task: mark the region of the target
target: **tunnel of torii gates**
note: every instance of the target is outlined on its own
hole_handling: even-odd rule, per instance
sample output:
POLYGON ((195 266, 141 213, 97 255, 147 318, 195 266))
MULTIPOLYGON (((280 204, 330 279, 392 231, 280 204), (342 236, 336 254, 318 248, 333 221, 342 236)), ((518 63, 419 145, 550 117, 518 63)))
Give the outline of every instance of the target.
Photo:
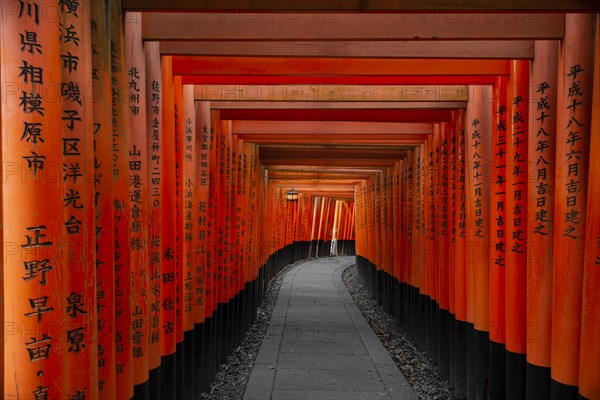
POLYGON ((385 6, 375 1, 286 2, 241 0, 228 9, 218 2, 204 2, 200 13, 192 1, 6 0, 1 3, 2 257, 3 399, 189 399, 208 387, 222 360, 233 351, 254 319, 270 278, 288 264, 308 257, 355 254, 361 282, 438 364, 441 378, 448 379, 457 399, 600 399, 600 56, 597 6, 592 2, 530 1, 523 9, 511 2, 494 4, 494 14, 479 2, 455 2, 446 10, 433 1, 406 4, 385 6), (292 188, 299 193, 296 202, 286 199, 292 188))

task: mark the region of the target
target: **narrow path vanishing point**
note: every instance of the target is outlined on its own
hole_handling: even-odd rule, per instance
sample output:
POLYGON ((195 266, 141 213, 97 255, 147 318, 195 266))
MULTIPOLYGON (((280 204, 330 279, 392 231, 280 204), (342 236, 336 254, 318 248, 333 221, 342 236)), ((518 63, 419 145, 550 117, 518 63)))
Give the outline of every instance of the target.
POLYGON ((409 385, 380 341, 360 312, 342 280, 342 271, 354 263, 354 257, 339 257, 314 260, 300 265, 288 273, 283 282, 271 319, 269 328, 256 359, 243 400, 314 400, 329 399, 352 400, 389 399, 419 399, 409 385))

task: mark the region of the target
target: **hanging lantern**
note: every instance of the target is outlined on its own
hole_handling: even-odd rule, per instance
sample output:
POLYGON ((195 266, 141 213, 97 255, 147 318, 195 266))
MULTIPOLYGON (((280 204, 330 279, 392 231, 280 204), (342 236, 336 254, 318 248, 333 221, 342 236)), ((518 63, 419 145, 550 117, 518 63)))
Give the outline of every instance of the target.
POLYGON ((296 191, 293 188, 289 191, 285 192, 286 197, 287 201, 297 201, 298 199, 298 192, 296 191))

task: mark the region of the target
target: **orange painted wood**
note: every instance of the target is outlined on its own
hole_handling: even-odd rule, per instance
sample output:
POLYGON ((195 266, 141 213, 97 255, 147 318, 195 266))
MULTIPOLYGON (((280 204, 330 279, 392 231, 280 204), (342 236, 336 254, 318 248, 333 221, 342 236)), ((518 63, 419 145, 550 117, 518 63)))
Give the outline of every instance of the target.
POLYGON ((489 166, 491 162, 492 130, 492 104, 489 100, 492 93, 492 86, 473 86, 471 92, 473 96, 466 109, 466 175, 467 253, 467 301, 469 310, 472 310, 472 321, 476 330, 483 331, 489 331, 489 302, 490 212, 490 188, 491 172, 489 166))
POLYGON ((309 42, 268 41, 241 41, 199 42, 160 42, 161 54, 169 55, 206 56, 314 57, 326 57, 363 58, 368 57, 385 58, 389 57, 414 58, 463 58, 510 59, 533 58, 534 42, 530 40, 516 40, 512 41, 498 40, 490 41, 472 40, 442 41, 400 41, 396 40, 382 41, 356 41, 348 42, 326 41, 322 40, 309 42))
POLYGON ((425 188, 426 234, 426 244, 424 256, 425 266, 424 276, 426 282, 421 286, 422 292, 434 300, 437 300, 437 277, 438 265, 436 217, 436 206, 439 200, 436 196, 438 162, 436 149, 439 144, 439 124, 434 124, 434 134, 428 138, 426 154, 426 184, 425 188))
POLYGON ((163 92, 160 54, 156 43, 146 42, 144 46, 146 81, 146 126, 147 138, 146 157, 148 181, 148 218, 148 257, 149 279, 148 295, 149 309, 149 369, 153 370, 160 366, 162 350, 161 346, 162 334, 161 319, 163 284, 162 268, 163 249, 162 232, 162 207, 163 163, 162 150, 163 142, 162 138, 163 118, 162 112, 163 106, 162 100, 163 92))
POLYGON ((183 286, 182 298, 183 312, 183 331, 191 331, 194 327, 194 283, 196 279, 194 233, 194 225, 193 210, 197 206, 198 198, 196 182, 196 177, 199 161, 196 156, 195 144, 196 140, 196 109, 193 94, 193 87, 189 85, 184 85, 182 93, 182 133, 181 137, 182 167, 182 219, 183 229, 181 238, 183 250, 182 268, 183 286))
MULTIPOLYGON (((217 85, 238 85, 233 88, 238 92, 248 90, 250 85, 299 85, 303 84, 336 85, 425 85, 445 83, 449 85, 487 84, 493 83, 495 75, 358 75, 354 74, 344 75, 220 75, 208 75, 196 74, 196 75, 183 75, 183 83, 202 85, 208 84, 217 85)), ((398 103, 392 102, 383 105, 379 102, 365 104, 366 108, 378 108, 377 105, 382 105, 382 109, 394 108, 398 103)), ((237 108, 256 108, 257 104, 250 102, 238 104, 237 108)), ((285 104, 274 102, 273 109, 294 107, 292 103, 285 104)), ((324 107, 340 105, 336 102, 325 102, 324 107)), ((357 104, 348 104, 346 108, 362 108, 357 104)), ((215 104, 215 109, 223 109, 220 102, 215 104)), ((406 108, 409 103, 399 104, 400 108, 406 108)), ((230 108, 233 104, 225 101, 226 108, 230 108)), ((441 108, 448 108, 448 103, 442 103, 441 108)), ((306 102, 297 106, 306 107, 306 102)), ((421 108, 431 108, 429 107, 417 107, 421 108)), ((259 108, 269 108, 264 106, 259 108)))
POLYGON ((527 195, 528 139, 529 85, 529 66, 527 61, 511 61, 511 70, 507 90, 507 123, 508 127, 507 136, 507 151, 506 158, 507 162, 506 221, 507 253, 505 270, 506 276, 506 349, 516 354, 526 354, 526 298, 527 270, 527 195))
POLYGON ((162 178, 161 182, 162 194, 162 221, 163 219, 161 240, 162 248, 162 282, 161 305, 161 338, 162 356, 172 355, 176 350, 176 284, 177 263, 176 256, 176 227, 174 222, 176 218, 175 208, 176 194, 175 179, 175 149, 174 145, 175 139, 174 104, 174 85, 171 66, 171 57, 163 56, 161 61, 162 79, 162 144, 161 148, 162 160, 162 178))
MULTIPOLYGON (((338 0, 324 3, 317 0, 309 0, 298 3, 282 3, 275 0, 266 0, 260 3, 250 0, 241 0, 235 4, 219 3, 201 3, 201 9, 195 1, 178 0, 156 1, 149 3, 142 0, 125 0, 123 5, 124 9, 163 10, 188 10, 192 9, 206 11, 231 11, 235 12, 248 11, 249 15, 245 18, 252 20, 257 11, 279 11, 288 13, 290 19, 300 15, 312 18, 317 22, 332 18, 342 12, 443 12, 450 20, 452 12, 503 11, 549 11, 594 10, 595 3, 588 0, 580 0, 567 4, 558 0, 542 1, 538 0, 525 3, 513 0, 497 4, 484 1, 460 1, 448 3, 440 3, 436 1, 422 1, 418 3, 382 3, 374 0, 358 3, 352 0, 338 0), (319 18, 313 17, 317 12, 322 13, 319 18)), ((240 19, 239 14, 234 14, 236 19, 240 19)), ((430 19, 439 18, 439 16, 431 16, 430 19)), ((463 17, 470 14, 462 13, 463 17)), ((491 13, 488 18, 496 14, 491 13)))
MULTIPOLYGON (((600 365, 600 222, 596 201, 587 201, 586 234, 586 244, 583 276, 584 280, 583 289, 579 371, 579 393, 588 399, 600 398, 600 381, 599 377, 600 365)), ((596 199, 600 198, 600 181, 596 175, 600 168, 600 117, 597 113, 593 113, 592 117, 590 137, 590 173, 588 179, 588 199, 596 199)), ((600 23, 597 18, 596 23, 595 70, 593 81, 592 110, 598 110, 600 106, 600 58, 600 23)))
POLYGON ((554 263, 554 285, 552 311, 552 379, 567 385, 576 386, 579 381, 579 354, 581 331, 581 314, 572 310, 581 310, 586 230, 586 213, 589 145, 591 122, 594 61, 594 43, 596 24, 596 15, 570 14, 566 16, 566 32, 560 55, 556 148, 558 157, 562 160, 557 165, 555 177, 554 263))
POLYGON ((414 171, 415 167, 414 162, 414 150, 410 150, 407 155, 405 168, 403 172, 405 181, 405 230, 405 250, 402 256, 404 260, 405 276, 405 282, 411 284, 411 279, 412 261, 414 249, 413 243, 414 223, 414 203, 415 189, 413 185, 414 179, 414 171))
POLYGON ((211 115, 212 131, 210 165, 215 167, 214 174, 211 174, 210 185, 210 196, 211 202, 209 205, 209 213, 213 230, 209 243, 211 250, 211 277, 210 281, 211 285, 211 313, 215 311, 220 300, 219 296, 221 292, 218 286, 220 285, 218 252, 220 251, 218 239, 218 228, 219 210, 221 198, 220 185, 221 177, 220 170, 221 160, 219 159, 220 151, 220 137, 221 123, 218 111, 212 111, 211 115))
POLYGON ((176 339, 177 343, 182 343, 184 333, 183 324, 183 308, 184 264, 183 199, 183 154, 182 145, 184 125, 183 112, 183 87, 180 76, 173 75, 174 107, 174 162, 175 166, 174 170, 175 192, 175 218, 174 222, 175 228, 175 243, 174 254, 176 261, 176 273, 175 275, 176 287, 175 305, 176 313, 175 319, 176 323, 176 339))
POLYGON ((531 364, 548 368, 551 362, 551 336, 553 261, 552 257, 554 209, 555 200, 553 196, 537 192, 545 186, 548 194, 554 193, 554 175, 556 147, 556 131, 558 54, 559 47, 557 43, 549 41, 537 41, 535 50, 536 56, 531 65, 531 85, 535 90, 531 95, 531 107, 529 119, 529 147, 528 222, 527 238, 528 242, 527 297, 527 361, 531 364))
POLYGON ((203 102, 196 103, 196 137, 195 148, 198 160, 196 178, 195 182, 197 190, 197 196, 198 204, 194 206, 196 210, 195 231, 195 238, 197 246, 196 261, 197 269, 196 274, 194 319, 196 324, 204 322, 207 315, 207 287, 206 283, 208 270, 207 266, 208 248, 207 244, 209 232, 208 217, 210 170, 210 156, 211 136, 210 131, 211 127, 210 110, 208 103, 203 102))
POLYGON ((133 363, 133 383, 138 386, 149 380, 149 334, 150 330, 148 285, 150 276, 148 269, 149 262, 147 221, 148 211, 148 175, 146 115, 146 86, 145 63, 141 33, 141 15, 133 13, 124 15, 125 23, 125 61, 128 93, 126 112, 128 119, 127 153, 130 207, 126 210, 130 213, 129 236, 129 246, 131 250, 131 290, 130 294, 131 314, 131 336, 133 363))
POLYGON ((498 77, 494 89, 492 107, 493 128, 492 142, 490 204, 490 240, 491 244, 490 255, 489 334, 492 342, 504 344, 506 331, 505 323, 506 319, 505 295, 506 275, 505 271, 506 263, 508 238, 506 234, 506 200, 507 158, 506 151, 509 140, 507 133, 508 126, 507 115, 507 77, 498 77))
POLYGON ((467 321, 466 272, 466 238, 467 234, 466 215, 466 189, 465 185, 466 179, 466 149, 465 126, 465 117, 464 110, 459 110, 456 121, 457 139, 455 146, 457 150, 457 197, 456 220, 457 228, 455 234, 455 241, 456 245, 455 250, 455 315, 457 320, 462 321, 467 321))
POLYGON ((485 60, 421 59, 360 59, 328 58, 302 58, 298 59, 249 57, 211 57, 189 56, 173 56, 173 63, 174 73, 180 75, 288 75, 355 75, 358 70, 364 75, 505 75, 509 73, 508 62, 504 60, 485 60))
POLYGON ((238 269, 238 278, 236 294, 243 290, 248 280, 247 266, 245 262, 247 249, 245 226, 246 228, 246 207, 247 203, 245 195, 245 191, 247 186, 246 179, 246 172, 244 160, 245 150, 244 141, 236 137, 234 139, 237 143, 236 154, 237 158, 236 173, 236 184, 234 192, 235 200, 235 223, 236 233, 234 237, 234 243, 237 251, 236 258, 234 262, 238 269))
MULTIPOLYGON (((4 397, 9 398, 34 398, 37 393, 53 398, 67 397, 65 387, 66 373, 61 367, 67 348, 66 333, 55 328, 56 324, 66 322, 64 304, 67 299, 62 287, 66 270, 63 264, 64 224, 62 211, 64 191, 62 177, 61 101, 43 94, 50 84, 61 81, 59 17, 49 22, 37 7, 21 13, 4 14, 4 19, 0 25, 1 80, 3 84, 2 117, 2 161, 4 166, 2 190, 3 273, 4 345, 4 397), (33 44, 21 49, 21 35, 31 31, 26 42, 33 44)), ((50 1, 47 5, 58 8, 58 1, 50 1)))
POLYGON ((98 397, 98 348, 96 331, 97 327, 96 268, 90 268, 95 259, 95 231, 94 227, 95 211, 94 197, 95 193, 94 148, 93 135, 88 134, 93 128, 93 108, 92 99, 88 96, 78 97, 74 92, 79 88, 86 88, 91 84, 92 59, 90 25, 83 15, 61 7, 60 19, 61 23, 61 72, 63 161, 62 165, 65 199, 79 197, 79 201, 65 200, 64 208, 63 234, 65 238, 63 294, 66 307, 66 315, 62 329, 67 339, 67 349, 63 360, 66 373, 65 392, 70 396, 81 394, 92 397, 98 397), (65 56, 72 57, 76 64, 65 63, 65 56))
POLYGON ((318 14, 295 14, 290 19, 290 14, 273 12, 266 14, 254 14, 250 17, 238 14, 221 15, 209 13, 145 13, 144 36, 145 40, 227 41, 238 40, 299 40, 303 41, 322 40, 352 41, 357 40, 409 40, 422 39, 427 40, 496 39, 500 37, 513 39, 544 38, 561 39, 564 34, 564 21, 561 14, 537 14, 536 24, 525 16, 518 14, 490 14, 472 13, 470 9, 468 13, 450 13, 436 16, 416 13, 409 14, 397 13, 340 13, 329 17, 318 18, 318 14), (195 28, 202 26, 201 31, 195 28))
POLYGON ((442 310, 449 310, 449 248, 450 226, 449 215, 451 211, 450 204, 451 203, 449 186, 450 184, 449 176, 450 138, 450 127, 448 123, 440 123, 440 159, 439 164, 440 172, 438 173, 439 179, 438 183, 440 196, 439 200, 438 221, 437 231, 439 232, 438 245, 439 280, 438 289, 438 299, 439 305, 442 310))
POLYGON ((93 119, 95 170, 95 254, 96 280, 95 284, 97 308, 98 380, 94 386, 98 386, 98 398, 104 400, 114 399, 116 395, 115 342, 115 302, 114 215, 113 159, 112 148, 111 68, 110 39, 107 35, 107 17, 108 10, 104 1, 94 0, 90 4, 98 13, 94 16, 95 28, 91 28, 91 42, 96 50, 92 55, 92 67, 96 72, 93 81, 93 119))
POLYGON ((456 242, 457 220, 458 189, 457 174, 457 163, 458 159, 457 144, 457 112, 453 112, 451 118, 448 128, 449 132, 448 147, 448 234, 448 249, 447 253, 448 261, 448 308, 451 314, 455 315, 456 291, 456 257, 456 242))
POLYGON ((414 156, 414 167, 413 172, 414 192, 413 201, 414 215, 412 251, 410 283, 415 289, 418 285, 418 277, 419 261, 421 258, 421 246, 422 242, 421 238, 422 230, 423 213, 422 208, 422 181, 421 177, 422 163, 421 151, 420 147, 415 147, 414 156))
POLYGON ((127 143, 128 127, 127 112, 128 90, 123 25, 123 17, 120 7, 120 1, 110 2, 110 19, 115 23, 111 25, 111 68, 113 73, 111 90, 112 98, 113 172, 115 203, 115 245, 115 318, 116 386, 117 390, 116 397, 120 399, 131 398, 133 394, 133 364, 131 336, 132 310, 130 302, 132 277, 130 268, 131 254, 129 237, 130 221, 130 197, 128 153, 127 143))

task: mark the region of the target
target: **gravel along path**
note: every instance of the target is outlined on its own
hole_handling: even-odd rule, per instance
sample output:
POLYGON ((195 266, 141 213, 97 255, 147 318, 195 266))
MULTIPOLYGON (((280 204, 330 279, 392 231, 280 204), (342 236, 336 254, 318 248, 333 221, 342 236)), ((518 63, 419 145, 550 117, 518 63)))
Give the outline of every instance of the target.
POLYGON ((226 363, 222 364, 219 371, 211 385, 210 391, 201 395, 200 399, 205 400, 237 400, 242 399, 244 394, 253 365, 259 349, 266 335, 271 317, 283 279, 288 272, 294 268, 309 260, 300 260, 293 264, 290 264, 277 274, 270 282, 262 304, 257 311, 257 318, 245 335, 241 345, 236 348, 232 355, 228 357, 226 363))
POLYGON ((393 359, 414 390, 418 394, 420 399, 430 400, 450 400, 454 398, 448 386, 448 382, 440 380, 437 367, 425 352, 418 351, 410 340, 406 332, 398 326, 394 318, 380 307, 375 300, 370 297, 368 293, 359 282, 356 267, 351 265, 344 272, 342 278, 359 309, 390 354, 393 359))

